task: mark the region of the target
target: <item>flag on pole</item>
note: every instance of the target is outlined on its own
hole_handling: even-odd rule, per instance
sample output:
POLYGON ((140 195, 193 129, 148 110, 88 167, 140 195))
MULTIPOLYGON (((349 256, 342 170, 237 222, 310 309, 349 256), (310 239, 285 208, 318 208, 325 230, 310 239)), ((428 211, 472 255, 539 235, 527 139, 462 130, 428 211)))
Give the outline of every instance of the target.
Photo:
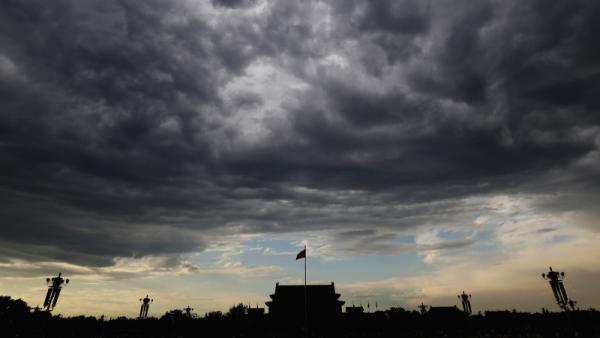
POLYGON ((308 307, 307 286, 307 279, 306 266, 307 262, 306 255, 306 245, 304 245, 304 249, 297 254, 296 259, 296 260, 303 259, 304 259, 304 305, 305 319, 305 323, 306 337, 308 337, 308 307))
POLYGON ((297 254, 296 259, 296 260, 304 258, 305 260, 306 258, 306 248, 304 249, 297 254))

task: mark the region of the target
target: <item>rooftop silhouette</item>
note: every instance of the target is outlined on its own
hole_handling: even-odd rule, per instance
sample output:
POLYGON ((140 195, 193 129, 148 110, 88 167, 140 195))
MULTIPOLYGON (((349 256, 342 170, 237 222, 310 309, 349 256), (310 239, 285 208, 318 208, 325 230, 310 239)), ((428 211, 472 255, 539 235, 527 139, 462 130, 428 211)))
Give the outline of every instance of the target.
POLYGON ((292 321, 303 320, 305 315, 305 290, 306 292, 306 299, 307 311, 310 321, 321 320, 325 320, 337 317, 342 314, 342 307, 346 302, 339 300, 340 294, 336 293, 334 283, 321 285, 306 285, 306 290, 304 285, 281 285, 276 282, 275 293, 270 296, 271 300, 265 303, 269 309, 268 312, 271 316, 286 320, 292 321))
POLYGON ((514 311, 486 311, 482 314, 469 315, 455 306, 443 307, 432 306, 424 316, 418 312, 397 308, 369 313, 351 314, 341 313, 336 318, 323 321, 318 325, 312 325, 305 334, 302 323, 285 322, 267 313, 253 313, 243 304, 232 307, 228 313, 209 314, 199 318, 187 316, 184 308, 168 311, 159 318, 150 317, 144 320, 121 317, 110 319, 79 316, 67 318, 44 311, 32 309, 23 301, 0 296, 0 325, 2 337, 71 337, 75 338, 94 337, 183 337, 270 337, 274 338, 303 337, 480 337, 600 337, 600 313, 594 309, 562 312, 525 313, 514 311))
POLYGON ((269 310, 240 303, 231 307, 225 315, 219 311, 211 312, 200 318, 193 313, 193 308, 189 306, 168 311, 158 319, 148 315, 153 299, 148 295, 139 299, 141 303, 138 319, 117 318, 106 321, 103 315, 100 319, 84 316, 68 318, 52 315, 50 311, 56 306, 62 287, 69 282, 60 273, 54 278, 47 278, 48 290, 44 303, 44 311, 38 307, 30 309, 25 302, 7 297, 0 297, 0 324, 5 328, 2 337, 33 336, 53 336, 60 331, 60 336, 83 337, 147 337, 196 336, 201 332, 209 336, 232 337, 244 336, 251 337, 297 337, 301 336, 320 337, 378 336, 383 337, 411 336, 428 337, 476 337, 498 333, 502 336, 528 336, 543 337, 600 336, 600 313, 593 309, 579 311, 574 300, 568 298, 563 282, 565 274, 551 269, 541 277, 548 280, 561 312, 551 312, 543 308, 541 313, 523 313, 515 311, 486 311, 482 314, 472 315, 471 296, 464 291, 457 296, 462 306, 462 311, 456 306, 431 306, 420 303, 418 310, 408 311, 400 307, 392 307, 383 311, 366 312, 363 306, 347 306, 345 313, 341 311, 345 303, 336 292, 334 282, 327 284, 282 285, 276 283, 274 292, 266 303, 269 310))

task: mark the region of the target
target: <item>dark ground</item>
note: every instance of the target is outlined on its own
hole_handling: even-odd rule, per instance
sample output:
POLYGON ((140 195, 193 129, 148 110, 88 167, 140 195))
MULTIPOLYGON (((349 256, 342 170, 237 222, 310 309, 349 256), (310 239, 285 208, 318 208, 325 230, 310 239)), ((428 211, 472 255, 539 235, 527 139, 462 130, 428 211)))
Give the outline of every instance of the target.
MULTIPOLYGON (((234 307, 226 315, 216 311, 201 318, 189 318, 180 310, 170 311, 160 318, 152 318, 141 320, 122 317, 109 319, 79 316, 66 318, 30 309, 25 302, 7 297, 0 297, 0 337, 11 337, 303 337, 307 336, 301 324, 302 318, 298 322, 277 320, 268 316, 246 316, 243 306, 234 307)), ((314 318, 308 336, 313 337, 574 337, 600 337, 600 312, 592 309, 562 313, 524 313, 512 311, 486 312, 482 314, 449 318, 433 318, 421 315, 415 311, 408 311, 398 308, 353 316, 344 315, 336 319, 324 319, 319 323, 314 318)))

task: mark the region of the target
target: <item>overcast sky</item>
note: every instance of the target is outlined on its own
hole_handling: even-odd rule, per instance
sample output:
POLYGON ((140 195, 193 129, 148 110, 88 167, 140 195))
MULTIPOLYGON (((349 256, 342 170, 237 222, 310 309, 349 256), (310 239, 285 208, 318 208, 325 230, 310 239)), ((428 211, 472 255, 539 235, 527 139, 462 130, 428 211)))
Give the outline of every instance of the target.
POLYGON ((473 295, 473 309, 557 310, 547 283, 539 276, 551 266, 567 273, 566 289, 582 308, 600 307, 600 214, 598 205, 600 194, 600 2, 593 0, 481 0, 274 1, 260 0, 56 0, 52 1, 4 0, 0 2, 0 293, 23 298, 32 306, 43 303, 45 278, 60 271, 73 280, 66 288, 56 310, 64 314, 136 315, 139 298, 149 293, 156 300, 149 312, 159 317, 166 310, 190 305, 200 312, 225 309, 236 301, 263 306, 276 282, 298 283, 303 279, 302 264, 293 259, 305 243, 308 247, 309 282, 334 282, 347 303, 416 308, 416 304, 454 305, 462 289, 473 295))

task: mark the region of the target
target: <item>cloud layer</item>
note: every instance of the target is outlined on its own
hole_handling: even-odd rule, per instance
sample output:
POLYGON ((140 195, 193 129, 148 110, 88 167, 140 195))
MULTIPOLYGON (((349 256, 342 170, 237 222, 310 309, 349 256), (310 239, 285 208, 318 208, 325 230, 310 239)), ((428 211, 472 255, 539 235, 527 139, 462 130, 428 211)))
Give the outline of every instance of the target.
POLYGON ((396 241, 406 230, 436 226, 475 226, 471 223, 493 195, 534 196, 536 208, 553 213, 574 213, 586 229, 600 229, 592 211, 599 197, 600 89, 599 4, 595 1, 479 1, 297 1, 58 1, 46 2, 6 0, 0 4, 0 216, 0 261, 61 262, 92 268, 116 267, 124 258, 163 257, 158 266, 184 266, 186 261, 179 255, 200 252, 231 235, 326 231, 340 253, 381 254, 471 246, 477 239, 462 227, 465 237, 405 245, 396 241))

